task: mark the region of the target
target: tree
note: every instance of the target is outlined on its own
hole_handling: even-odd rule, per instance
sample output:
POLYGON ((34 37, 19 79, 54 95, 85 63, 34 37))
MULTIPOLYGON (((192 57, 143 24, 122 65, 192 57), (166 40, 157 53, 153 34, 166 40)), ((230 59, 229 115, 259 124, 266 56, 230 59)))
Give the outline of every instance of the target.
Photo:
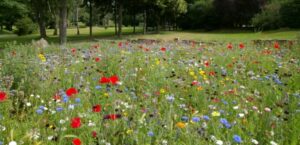
POLYGON ((65 44, 67 41, 67 0, 60 0, 59 11, 59 41, 61 45, 65 45, 65 44))
POLYGON ((49 8, 48 10, 48 5, 47 0, 31 0, 31 4, 32 10, 35 15, 35 17, 38 23, 39 27, 40 36, 41 38, 45 38, 47 37, 46 30, 46 23, 48 15, 47 15, 49 8))
POLYGON ((0 3, 0 21, 1 29, 3 29, 3 25, 7 27, 5 28, 10 31, 12 31, 12 27, 17 20, 22 18, 26 16, 27 15, 29 11, 28 10, 27 5, 19 1, 15 0, 1 0, 0 3))
POLYGON ((294 28, 300 28, 300 21, 299 17, 300 13, 300 0, 291 0, 287 2, 282 4, 280 11, 280 15, 283 22, 283 25, 287 27, 294 28))

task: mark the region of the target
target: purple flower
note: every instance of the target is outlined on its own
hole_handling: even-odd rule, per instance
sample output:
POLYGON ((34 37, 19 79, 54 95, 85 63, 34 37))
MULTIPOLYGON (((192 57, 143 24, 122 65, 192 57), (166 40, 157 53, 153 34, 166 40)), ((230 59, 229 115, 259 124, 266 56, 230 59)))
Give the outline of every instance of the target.
POLYGON ((234 142, 238 143, 242 143, 242 140, 240 136, 236 135, 234 135, 233 138, 234 142))
POLYGON ((188 122, 189 118, 186 116, 182 116, 181 119, 182 121, 187 122, 188 122))
POLYGON ((38 114, 42 114, 43 112, 43 110, 41 109, 37 109, 36 112, 38 114))
POLYGON ((203 119, 207 121, 210 120, 209 116, 205 115, 204 114, 203 119))
POLYGON ((80 103, 81 99, 80 98, 76 98, 75 101, 76 103, 80 103))
POLYGON ((194 122, 199 122, 200 120, 200 118, 198 117, 193 117, 192 120, 194 122))
POLYGON ((148 136, 153 137, 154 135, 155 134, 151 131, 149 131, 148 134, 148 136))

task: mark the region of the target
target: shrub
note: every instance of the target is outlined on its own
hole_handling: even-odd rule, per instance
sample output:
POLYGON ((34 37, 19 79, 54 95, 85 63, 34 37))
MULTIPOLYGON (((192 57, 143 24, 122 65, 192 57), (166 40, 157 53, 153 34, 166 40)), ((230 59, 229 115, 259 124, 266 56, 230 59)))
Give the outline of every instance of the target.
POLYGON ((252 19, 252 23, 254 27, 258 30, 263 30, 276 29, 280 27, 282 23, 281 20, 281 18, 279 12, 281 4, 278 2, 273 2, 271 3, 266 5, 264 9, 263 9, 261 13, 255 15, 252 19))
POLYGON ((21 35, 25 35, 33 33, 37 28, 37 26, 29 17, 25 17, 16 21, 15 25, 17 29, 15 32, 16 34, 20 36, 21 35))
POLYGON ((283 4, 280 10, 280 14, 283 22, 284 24, 284 26, 292 28, 300 28, 300 19, 298 18, 300 14, 300 0, 293 0, 283 4))

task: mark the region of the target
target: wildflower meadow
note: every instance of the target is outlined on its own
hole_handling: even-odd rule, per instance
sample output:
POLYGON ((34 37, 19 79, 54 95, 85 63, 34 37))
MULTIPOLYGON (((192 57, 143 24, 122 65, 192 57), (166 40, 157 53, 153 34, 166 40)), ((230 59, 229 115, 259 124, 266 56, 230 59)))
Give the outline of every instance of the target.
POLYGON ((69 44, 64 47, 54 45, 10 44, 0 51, 0 145, 89 145, 203 145, 207 144, 228 145, 232 144, 257 145, 300 145, 300 64, 299 59, 300 49, 299 44, 295 41, 256 43, 252 41, 238 42, 214 42, 208 43, 193 41, 149 41, 145 40, 125 41, 103 41, 69 44))

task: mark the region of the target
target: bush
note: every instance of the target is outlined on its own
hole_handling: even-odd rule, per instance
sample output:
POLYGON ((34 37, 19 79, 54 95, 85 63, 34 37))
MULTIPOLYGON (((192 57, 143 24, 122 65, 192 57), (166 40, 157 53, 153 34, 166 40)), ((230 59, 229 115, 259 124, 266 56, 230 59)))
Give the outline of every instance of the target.
POLYGON ((261 13, 255 15, 252 19, 252 23, 254 27, 258 30, 265 30, 276 29, 280 27, 282 23, 281 18, 279 12, 281 4, 278 2, 272 2, 272 3, 265 5, 267 6, 263 9, 261 13))
POLYGON ((25 17, 16 21, 15 25, 17 29, 15 32, 17 35, 22 36, 20 35, 25 35, 33 33, 37 28, 37 26, 29 17, 25 17))
POLYGON ((280 8, 280 13, 282 20, 284 24, 284 26, 292 28, 300 28, 300 21, 299 17, 300 13, 300 0, 292 0, 282 5, 281 10, 280 8))

